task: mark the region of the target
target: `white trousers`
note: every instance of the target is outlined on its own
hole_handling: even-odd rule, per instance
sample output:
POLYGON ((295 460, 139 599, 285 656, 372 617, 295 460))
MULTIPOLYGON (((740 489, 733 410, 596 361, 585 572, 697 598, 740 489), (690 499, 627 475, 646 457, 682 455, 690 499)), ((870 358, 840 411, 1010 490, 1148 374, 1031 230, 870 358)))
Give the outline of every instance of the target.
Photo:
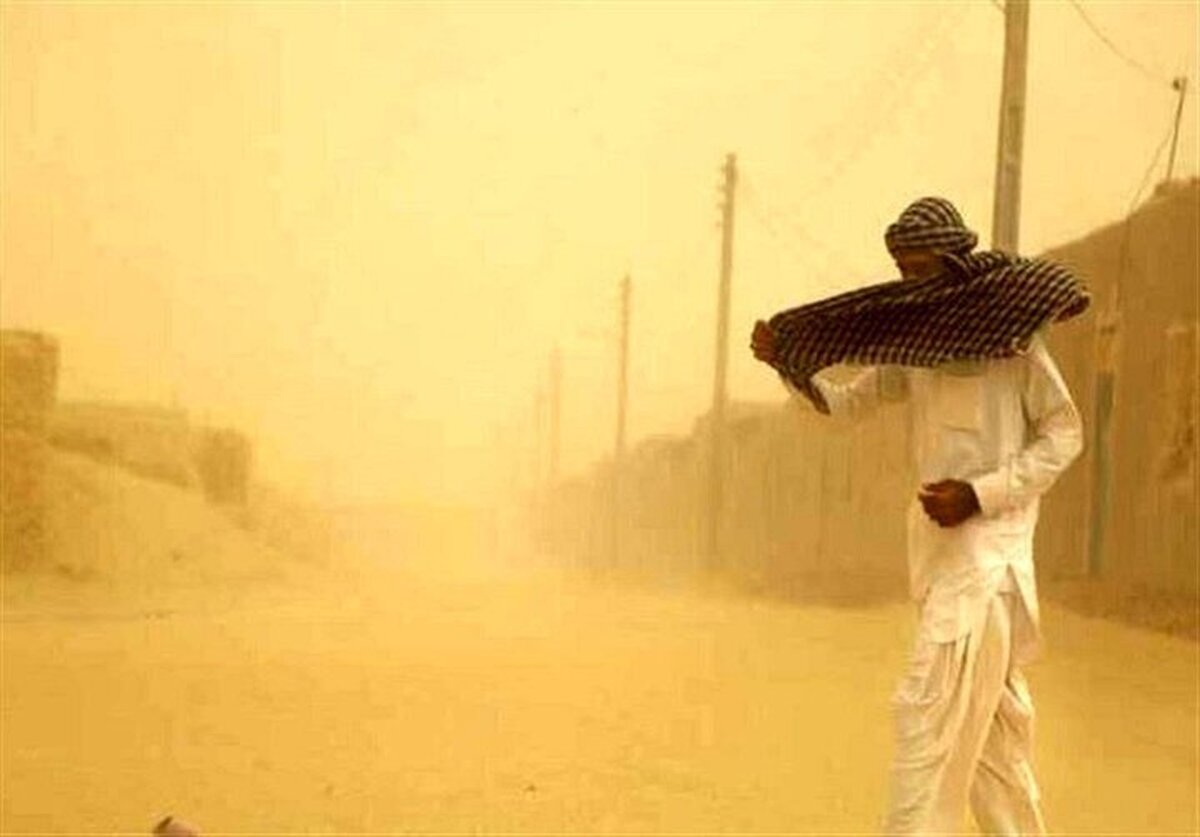
POLYGON ((969 633, 954 642, 934 643, 919 632, 914 651, 892 702, 897 746, 891 774, 891 798, 884 825, 885 834, 956 834, 965 832, 964 820, 968 804, 980 829, 987 835, 1040 835, 1045 833, 1031 761, 1033 709, 1026 681, 1012 662, 1013 630, 1021 600, 1013 593, 998 593, 991 597, 969 633))

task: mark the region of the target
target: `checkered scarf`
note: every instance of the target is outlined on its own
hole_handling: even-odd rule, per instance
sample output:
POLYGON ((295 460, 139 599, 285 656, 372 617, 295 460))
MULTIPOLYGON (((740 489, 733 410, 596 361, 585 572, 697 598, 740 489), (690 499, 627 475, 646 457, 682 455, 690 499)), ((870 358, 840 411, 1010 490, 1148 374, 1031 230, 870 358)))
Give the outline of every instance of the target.
POLYGON ((897 221, 890 225, 885 232, 885 244, 892 254, 911 249, 935 249, 941 252, 965 254, 973 250, 977 243, 977 235, 965 226, 963 219, 950 201, 939 197, 924 197, 914 202, 906 208, 897 221))
POLYGON ((937 277, 921 281, 892 281, 852 291, 777 314, 768 322, 776 334, 776 359, 772 365, 823 413, 830 410, 811 377, 825 367, 842 362, 931 367, 950 361, 1005 358, 1024 352, 1036 331, 1046 324, 1077 316, 1089 306, 1090 296, 1067 267, 1048 261, 1017 258, 997 251, 973 253, 944 253, 945 271, 937 277))

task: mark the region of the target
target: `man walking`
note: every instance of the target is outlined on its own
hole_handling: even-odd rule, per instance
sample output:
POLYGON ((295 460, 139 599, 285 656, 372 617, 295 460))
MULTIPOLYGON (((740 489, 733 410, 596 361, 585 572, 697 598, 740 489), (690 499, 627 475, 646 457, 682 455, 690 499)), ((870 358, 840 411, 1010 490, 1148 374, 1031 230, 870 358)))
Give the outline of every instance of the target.
POLYGON ((1031 761, 1033 708, 1021 667, 1033 657, 1039 640, 1039 617, 1032 551, 1039 499, 1082 449, 1082 429, 1078 411, 1039 334, 1052 322, 1079 314, 1089 298, 1064 266, 992 252, 972 253, 977 240, 950 201, 927 197, 912 203, 886 231, 885 242, 904 279, 852 292, 782 313, 755 325, 751 343, 755 356, 775 368, 791 391, 825 413, 858 417, 884 401, 909 400, 919 486, 908 509, 909 589, 920 610, 915 646, 893 699, 895 746, 886 834, 961 832, 968 805, 985 834, 1043 834, 1045 830, 1031 761), (850 383, 839 384, 820 376, 820 370, 839 361, 866 365, 850 383))

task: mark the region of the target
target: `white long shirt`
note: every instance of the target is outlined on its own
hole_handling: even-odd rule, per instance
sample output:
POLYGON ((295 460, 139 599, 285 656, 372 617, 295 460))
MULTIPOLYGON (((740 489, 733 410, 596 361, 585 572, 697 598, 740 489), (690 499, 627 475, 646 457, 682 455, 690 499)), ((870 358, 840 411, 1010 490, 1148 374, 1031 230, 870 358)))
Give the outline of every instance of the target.
MULTIPOLYGON (((914 486, 908 512, 908 551, 910 591, 922 609, 921 627, 936 642, 950 642, 967 633, 989 597, 997 591, 1016 588, 1024 604, 1028 622, 1015 650, 1019 660, 1031 658, 1037 649, 1039 616, 1033 561, 1033 538, 1041 496, 1082 450, 1082 423, 1064 380, 1041 340, 1036 337, 1025 354, 998 360, 946 364, 933 369, 891 366, 869 367, 844 385, 819 376, 815 379, 834 416, 858 417, 885 401, 910 400, 916 472, 921 485, 951 478, 971 483, 982 510, 954 528, 941 528, 923 512, 914 486)), ((794 400, 808 401, 792 389, 794 400)))

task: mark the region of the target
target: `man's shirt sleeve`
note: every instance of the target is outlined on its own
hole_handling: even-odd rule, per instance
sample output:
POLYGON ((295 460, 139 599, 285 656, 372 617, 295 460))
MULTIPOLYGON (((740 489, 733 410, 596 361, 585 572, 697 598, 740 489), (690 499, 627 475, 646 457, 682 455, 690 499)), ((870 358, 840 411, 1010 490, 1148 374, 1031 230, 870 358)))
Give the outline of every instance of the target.
POLYGON ((1082 421, 1061 374, 1041 341, 1035 338, 1027 356, 1028 363, 1021 397, 1028 429, 1028 442, 1022 450, 994 470, 970 480, 984 517, 1023 507, 1045 492, 1083 449, 1082 421))
MULTIPOLYGON (((884 403, 904 400, 909 392, 902 368, 888 366, 874 366, 862 370, 847 382, 839 383, 819 374, 812 379, 824 398, 832 416, 842 418, 856 419, 865 416, 884 403)), ((811 402, 784 378, 783 381, 794 403, 803 402, 802 406, 812 409, 811 402)))

